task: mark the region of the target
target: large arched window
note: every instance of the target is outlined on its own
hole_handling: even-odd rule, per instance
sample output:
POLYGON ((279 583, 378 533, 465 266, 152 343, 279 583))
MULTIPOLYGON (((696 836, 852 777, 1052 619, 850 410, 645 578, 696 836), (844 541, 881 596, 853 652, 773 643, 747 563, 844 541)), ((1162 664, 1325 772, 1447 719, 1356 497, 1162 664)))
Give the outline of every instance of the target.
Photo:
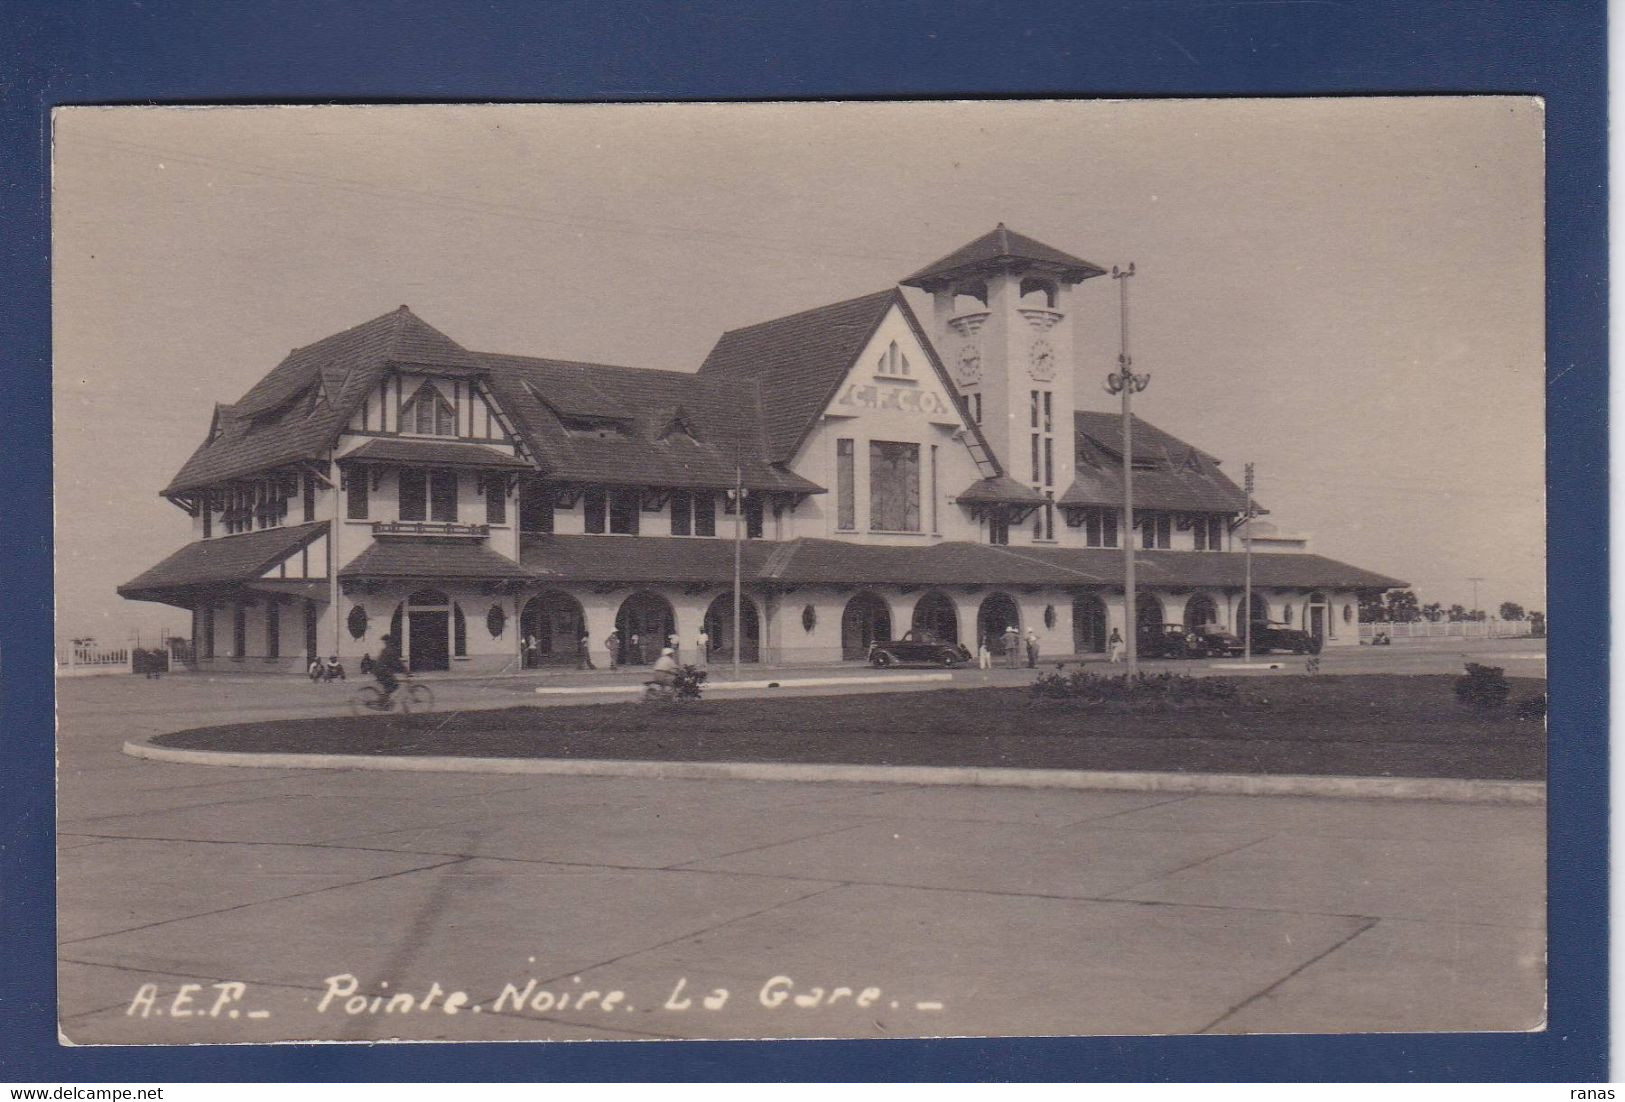
POLYGON ((457 434, 455 413, 451 405, 432 383, 424 383, 402 410, 400 421, 403 431, 426 435, 453 436, 457 434))

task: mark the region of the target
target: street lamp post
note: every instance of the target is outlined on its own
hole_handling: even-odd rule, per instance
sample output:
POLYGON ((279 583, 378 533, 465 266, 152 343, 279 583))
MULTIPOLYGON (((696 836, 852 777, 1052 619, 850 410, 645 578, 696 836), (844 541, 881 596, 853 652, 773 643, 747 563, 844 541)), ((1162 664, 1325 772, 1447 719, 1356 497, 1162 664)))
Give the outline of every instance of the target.
POLYGON ((1246 463, 1245 468, 1245 483, 1246 505, 1243 521, 1245 568, 1243 614, 1244 642, 1244 663, 1250 663, 1252 658, 1251 622, 1252 596, 1252 564, 1251 525, 1254 514, 1254 463, 1246 463))
POLYGON ((1150 381, 1149 373, 1138 375, 1132 372, 1132 359, 1129 353, 1128 326, 1128 281, 1136 272, 1132 261, 1126 269, 1112 268, 1111 277, 1120 283, 1120 338, 1119 371, 1107 377, 1105 386, 1108 393, 1120 396, 1123 440, 1122 459, 1124 498, 1125 643, 1128 675, 1132 678, 1137 672, 1137 615, 1135 587, 1135 554, 1134 543, 1132 395, 1144 390, 1150 381))

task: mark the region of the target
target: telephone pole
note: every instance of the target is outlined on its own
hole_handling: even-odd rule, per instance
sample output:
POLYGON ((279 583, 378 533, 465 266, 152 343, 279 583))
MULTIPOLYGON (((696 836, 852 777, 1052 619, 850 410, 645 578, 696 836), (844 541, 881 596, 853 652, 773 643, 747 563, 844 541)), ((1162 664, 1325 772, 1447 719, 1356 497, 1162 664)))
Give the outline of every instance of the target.
POLYGON ((1243 613, 1244 641, 1244 663, 1250 663, 1252 656, 1251 644, 1252 576, 1251 524, 1254 513, 1253 495, 1255 486, 1254 475, 1254 464, 1250 462, 1245 465, 1245 479, 1246 509, 1243 520, 1243 537, 1245 557, 1245 571, 1243 613))
POLYGON ((1124 490, 1124 545, 1125 641, 1128 676, 1132 678, 1137 672, 1137 615, 1135 585, 1135 569, 1133 485, 1133 442, 1132 395, 1143 391, 1149 385, 1150 373, 1136 375, 1132 370, 1132 359, 1129 353, 1128 298, 1128 280, 1135 275, 1135 266, 1131 261, 1125 269, 1113 268, 1110 275, 1120 285, 1120 337, 1119 372, 1107 376, 1105 387, 1108 393, 1120 396, 1123 440, 1122 463, 1124 490))

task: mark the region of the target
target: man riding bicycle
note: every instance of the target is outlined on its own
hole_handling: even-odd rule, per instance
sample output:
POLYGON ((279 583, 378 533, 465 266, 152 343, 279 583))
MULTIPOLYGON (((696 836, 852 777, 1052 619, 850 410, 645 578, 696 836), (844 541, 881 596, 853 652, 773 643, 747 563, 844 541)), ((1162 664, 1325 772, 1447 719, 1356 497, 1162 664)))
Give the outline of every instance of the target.
POLYGON ((404 665, 396 636, 392 634, 386 634, 383 638, 383 646, 377 658, 373 661, 372 672, 382 693, 382 706, 387 708, 395 691, 399 686, 399 680, 395 675, 406 670, 404 665))

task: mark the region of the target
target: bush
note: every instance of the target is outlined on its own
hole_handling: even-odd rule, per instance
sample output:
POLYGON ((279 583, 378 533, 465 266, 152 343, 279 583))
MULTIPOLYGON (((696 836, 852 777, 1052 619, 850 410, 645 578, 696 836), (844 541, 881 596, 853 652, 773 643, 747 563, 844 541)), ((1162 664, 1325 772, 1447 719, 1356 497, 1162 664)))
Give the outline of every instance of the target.
POLYGON ((1483 710, 1491 710, 1504 706, 1510 694, 1510 685, 1505 677, 1503 668, 1487 666, 1468 662, 1465 667, 1467 673, 1455 682, 1454 691, 1459 702, 1483 710))
POLYGON ((708 676, 708 672, 690 664, 680 666, 673 674, 673 690, 677 700, 698 700, 701 696, 701 687, 708 676))
POLYGON ((1545 719, 1547 711, 1547 695, 1542 693, 1520 699, 1516 705, 1516 716, 1519 721, 1541 721, 1545 719))
POLYGON ((1132 678, 1125 675, 1099 675, 1082 669, 1069 675, 1060 672, 1040 675, 1031 686, 1032 694, 1041 699, 1076 701, 1091 704, 1114 703, 1147 706, 1177 706, 1191 703, 1235 700, 1240 694, 1235 680, 1224 678, 1203 678, 1165 672, 1154 674, 1141 673, 1132 678))
POLYGON ((135 648, 131 654, 132 672, 150 677, 154 677, 169 671, 169 653, 161 648, 135 648))

